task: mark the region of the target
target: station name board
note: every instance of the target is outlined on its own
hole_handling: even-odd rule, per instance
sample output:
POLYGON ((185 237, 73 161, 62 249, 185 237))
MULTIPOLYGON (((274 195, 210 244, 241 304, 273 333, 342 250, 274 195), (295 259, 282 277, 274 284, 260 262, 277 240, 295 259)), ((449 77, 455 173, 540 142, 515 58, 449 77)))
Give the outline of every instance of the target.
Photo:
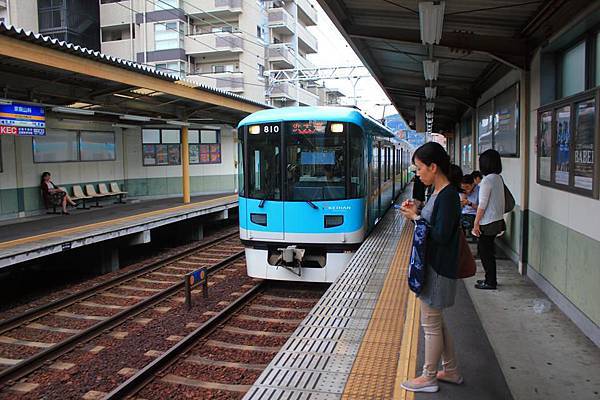
POLYGON ((43 107, 20 104, 13 103, 13 104, 0 104, 0 135, 35 136, 44 136, 46 133, 46 129, 45 111, 43 107))

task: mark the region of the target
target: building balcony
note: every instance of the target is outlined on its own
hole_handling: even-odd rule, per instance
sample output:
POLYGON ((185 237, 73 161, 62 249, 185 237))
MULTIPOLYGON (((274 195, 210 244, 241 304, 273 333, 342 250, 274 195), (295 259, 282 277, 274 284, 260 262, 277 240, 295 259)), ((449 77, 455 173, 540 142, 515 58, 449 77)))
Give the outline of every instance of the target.
POLYGON ((298 92, 298 101, 299 105, 304 106, 315 106, 319 105, 319 96, 316 94, 310 91, 299 87, 298 92))
POLYGON ((6 9, 7 7, 7 0, 0 0, 0 9, 6 9))
POLYGON ((268 50, 268 60, 271 64, 272 68, 277 69, 290 69, 295 67, 295 58, 294 51, 290 48, 288 44, 278 43, 280 44, 270 44, 268 50))
POLYGON ((243 11, 243 0, 186 0, 183 4, 183 8, 186 14, 194 16, 198 16, 209 13, 216 17, 223 18, 238 14, 243 11))
POLYGON ((184 44, 186 53, 186 55, 205 55, 209 54, 216 55, 225 55, 235 53, 239 53, 243 51, 244 45, 242 38, 239 34, 234 34, 226 32, 217 32, 219 33, 199 34, 186 36, 184 44))
POLYGON ((297 3, 299 12, 299 17, 306 25, 311 26, 317 25, 318 21, 318 13, 316 8, 312 2, 308 0, 296 0, 295 2, 297 3))
POLYGON ((301 57, 298 57, 299 68, 304 69, 312 69, 316 68, 314 64, 311 62, 305 57, 299 56, 301 57))
POLYGON ((117 3, 112 3, 100 4, 100 27, 128 24, 135 20, 131 10, 132 6, 132 0, 128 0, 124 1, 121 1, 117 3))
POLYGON ((244 91, 244 77, 242 72, 205 73, 200 72, 198 68, 194 73, 187 76, 187 78, 197 83, 235 93, 240 93, 244 91))
POLYGON ((289 83, 278 83, 280 84, 275 84, 269 96, 272 99, 285 100, 291 100, 295 99, 296 95, 296 87, 289 83))
POLYGON ((108 55, 119 58, 127 60, 133 59, 131 52, 131 40, 126 39, 124 40, 120 40, 104 42, 101 43, 101 52, 108 55))
POLYGON ((310 54, 318 52, 318 42, 316 38, 313 34, 309 32, 307 28, 301 24, 298 24, 297 29, 298 39, 298 45, 301 50, 305 53, 310 54))
POLYGON ((283 8, 272 8, 268 10, 268 27, 272 29, 276 33, 283 35, 293 35, 295 30, 295 21, 293 17, 283 8))

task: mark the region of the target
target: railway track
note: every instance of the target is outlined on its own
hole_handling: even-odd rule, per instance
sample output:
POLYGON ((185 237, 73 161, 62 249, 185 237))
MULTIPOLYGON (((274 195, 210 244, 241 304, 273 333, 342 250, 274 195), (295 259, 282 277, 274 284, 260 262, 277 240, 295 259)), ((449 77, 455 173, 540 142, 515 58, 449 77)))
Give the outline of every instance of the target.
POLYGON ((137 397, 144 398, 211 398, 236 399, 242 397, 306 315, 324 292, 324 288, 305 290, 293 289, 289 284, 283 289, 273 288, 264 281, 253 286, 219 312, 215 312, 212 317, 145 367, 138 371, 125 382, 104 397, 105 400, 112 400, 137 397))
POLYGON ((0 387, 12 384, 41 367, 90 340, 109 331, 125 321, 130 320, 144 311, 156 305, 183 288, 183 275, 200 267, 207 267, 210 274, 242 257, 244 252, 235 232, 202 243, 179 254, 171 256, 109 280, 77 293, 30 310, 13 318, 0 322, 0 366, 6 367, 0 371, 0 387))

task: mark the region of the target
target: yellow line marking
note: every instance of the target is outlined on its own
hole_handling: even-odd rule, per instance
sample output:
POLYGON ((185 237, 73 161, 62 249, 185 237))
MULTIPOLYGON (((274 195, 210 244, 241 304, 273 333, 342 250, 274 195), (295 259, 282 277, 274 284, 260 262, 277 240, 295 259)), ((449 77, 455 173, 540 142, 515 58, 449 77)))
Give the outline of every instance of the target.
POLYGON ((394 400, 414 400, 414 392, 407 391, 401 388, 401 383, 414 377, 416 370, 417 355, 419 334, 419 325, 420 309, 415 295, 411 293, 408 300, 406 317, 403 331, 401 349, 394 386, 394 400))
POLYGON ((60 230, 4 242, 0 243, 0 249, 4 249, 32 242, 58 237, 64 237, 65 235, 79 233, 113 225, 150 217, 157 215, 166 214, 171 212, 194 208, 203 205, 215 205, 224 200, 226 201, 237 200, 238 195, 231 195, 229 196, 178 206, 170 208, 152 211, 111 220, 60 230))

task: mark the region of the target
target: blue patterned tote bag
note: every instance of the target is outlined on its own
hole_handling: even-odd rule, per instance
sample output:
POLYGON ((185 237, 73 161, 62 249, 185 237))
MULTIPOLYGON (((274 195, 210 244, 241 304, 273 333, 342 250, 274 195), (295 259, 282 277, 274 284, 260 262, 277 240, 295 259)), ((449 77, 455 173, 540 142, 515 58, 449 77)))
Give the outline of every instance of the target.
POLYGON ((414 293, 419 294, 421 291, 425 281, 426 267, 426 244, 428 229, 427 223, 422 219, 418 219, 415 223, 413 234, 413 241, 408 273, 408 281, 409 287, 414 293))

